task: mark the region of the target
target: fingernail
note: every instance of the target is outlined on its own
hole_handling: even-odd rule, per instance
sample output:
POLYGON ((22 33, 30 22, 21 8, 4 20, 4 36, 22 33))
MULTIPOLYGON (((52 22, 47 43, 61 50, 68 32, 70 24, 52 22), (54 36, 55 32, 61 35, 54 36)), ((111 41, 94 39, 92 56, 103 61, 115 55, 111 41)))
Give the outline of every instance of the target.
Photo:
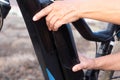
POLYGON ((33 19, 33 21, 37 21, 38 20, 36 16, 34 16, 33 19))
POLYGON ((51 31, 50 27, 49 29, 48 27, 49 31, 51 31))
POLYGON ((74 72, 78 71, 77 70, 77 69, 73 67, 72 70, 74 72))

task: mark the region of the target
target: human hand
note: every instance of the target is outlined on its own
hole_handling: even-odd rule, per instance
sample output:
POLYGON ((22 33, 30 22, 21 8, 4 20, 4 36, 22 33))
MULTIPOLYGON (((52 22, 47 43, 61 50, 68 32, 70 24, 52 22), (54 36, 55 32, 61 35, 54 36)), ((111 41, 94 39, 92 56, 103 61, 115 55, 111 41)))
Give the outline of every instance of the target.
POLYGON ((60 1, 54 1, 54 3, 53 3, 40 11, 33 17, 33 20, 36 21, 40 19, 45 16, 46 16, 46 23, 48 27, 49 30, 57 31, 59 27, 63 25, 64 24, 72 22, 78 20, 80 18, 79 13, 80 3, 79 1, 81 0, 75 0, 77 1, 73 0, 64 0, 60 1))
POLYGON ((75 65, 74 67, 73 65, 72 71, 75 72, 76 72, 82 69, 93 69, 95 65, 95 63, 94 59, 91 59, 86 57, 82 55, 79 56, 80 62, 80 63, 75 65))

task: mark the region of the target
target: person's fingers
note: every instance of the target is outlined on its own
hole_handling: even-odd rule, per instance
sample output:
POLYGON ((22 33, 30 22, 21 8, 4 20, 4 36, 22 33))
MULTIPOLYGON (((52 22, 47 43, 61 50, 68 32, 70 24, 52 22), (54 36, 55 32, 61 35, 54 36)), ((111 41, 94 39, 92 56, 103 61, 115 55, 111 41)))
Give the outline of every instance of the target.
POLYGON ((61 27, 63 25, 63 21, 62 23, 59 19, 58 21, 56 21, 55 25, 54 23, 53 31, 57 31, 59 27, 61 27))
POLYGON ((82 55, 79 55, 79 57, 80 63, 75 65, 74 67, 73 65, 72 71, 75 72, 76 72, 82 69, 86 69, 87 67, 88 62, 86 57, 82 55))
POLYGON ((58 30, 58 28, 64 24, 66 24, 74 21, 78 19, 77 15, 76 17, 75 14, 76 13, 69 11, 71 12, 67 12, 62 16, 57 19, 56 18, 56 22, 55 20, 53 25, 52 21, 54 20, 51 20, 52 25, 54 28, 54 30, 58 30))
POLYGON ((50 5, 48 6, 37 13, 33 16, 33 21, 36 21, 49 14, 52 10, 52 6, 50 5))
POLYGON ((79 64, 75 64, 77 65, 73 66, 72 71, 75 72, 76 72, 84 68, 83 65, 79 64))
POLYGON ((54 17, 50 20, 49 25, 48 27, 52 29, 53 31, 54 29, 54 27, 55 23, 60 19, 58 17, 54 17))
POLYGON ((62 20, 62 18, 64 15, 62 14, 66 14, 62 11, 60 9, 59 11, 57 9, 53 10, 50 14, 49 12, 49 15, 47 15, 46 20, 48 27, 54 30, 55 24, 57 21, 62 20))
MULTIPOLYGON (((46 23, 49 29, 50 29, 51 25, 53 27, 52 25, 55 23, 53 22, 57 20, 56 19, 55 14, 56 14, 55 10, 51 11, 46 17, 46 23)), ((52 29, 51 28, 51 30, 52 30, 52 29)))

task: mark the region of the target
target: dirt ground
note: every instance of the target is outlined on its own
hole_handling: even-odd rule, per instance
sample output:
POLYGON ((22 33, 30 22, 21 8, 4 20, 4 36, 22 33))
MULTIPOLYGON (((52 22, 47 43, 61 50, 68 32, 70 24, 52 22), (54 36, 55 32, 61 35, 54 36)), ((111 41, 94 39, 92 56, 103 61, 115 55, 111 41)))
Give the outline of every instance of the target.
POLYGON ((11 0, 11 3, 12 7, 9 14, 4 21, 4 24, 1 32, 0 33, 0 80, 44 80, 44 78, 39 64, 35 54, 34 51, 31 41, 24 22, 20 12, 15 1, 16 0, 11 0))
MULTIPOLYGON (((40 67, 34 51, 32 44, 30 39, 26 28, 22 17, 20 16, 22 15, 13 10, 12 9, 10 13, 4 21, 4 25, 2 31, 0 33, 0 80, 44 80, 44 78, 40 67)), ((95 43, 90 41, 88 41, 82 38, 77 31, 73 28, 73 32, 77 48, 78 52, 92 58, 95 54, 95 43)), ((89 26, 95 26, 91 28, 94 30, 104 29, 104 26, 106 26, 106 23, 95 21, 88 20, 89 26)), ((117 42, 115 48, 115 52, 116 52, 120 51, 120 47, 119 42, 117 42)), ((120 72, 118 70, 115 74, 116 77, 116 75, 120 76, 120 72)), ((120 79, 116 79, 116 80, 120 80, 120 79)), ((16 9, 15 7, 14 9, 16 9)))

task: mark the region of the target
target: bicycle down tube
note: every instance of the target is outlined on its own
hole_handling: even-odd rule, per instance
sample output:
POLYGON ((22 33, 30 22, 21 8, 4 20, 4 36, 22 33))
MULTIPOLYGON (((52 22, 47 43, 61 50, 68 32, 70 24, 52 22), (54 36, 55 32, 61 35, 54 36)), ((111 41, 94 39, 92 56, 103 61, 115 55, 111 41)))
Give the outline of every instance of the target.
POLYGON ((47 1, 48 3, 51 1, 47 0, 17 0, 18 4, 20 8, 26 24, 27 26, 28 31, 32 41, 35 51, 42 68, 44 76, 45 76, 45 80, 83 80, 84 74, 82 70, 75 73, 71 71, 72 66, 78 63, 80 63, 79 62, 75 45, 72 34, 70 27, 67 27, 70 25, 64 25, 56 32, 49 31, 45 23, 45 18, 43 18, 40 20, 36 22, 32 21, 32 17, 33 17, 35 13, 42 9, 45 6, 43 5, 47 5, 47 1))

